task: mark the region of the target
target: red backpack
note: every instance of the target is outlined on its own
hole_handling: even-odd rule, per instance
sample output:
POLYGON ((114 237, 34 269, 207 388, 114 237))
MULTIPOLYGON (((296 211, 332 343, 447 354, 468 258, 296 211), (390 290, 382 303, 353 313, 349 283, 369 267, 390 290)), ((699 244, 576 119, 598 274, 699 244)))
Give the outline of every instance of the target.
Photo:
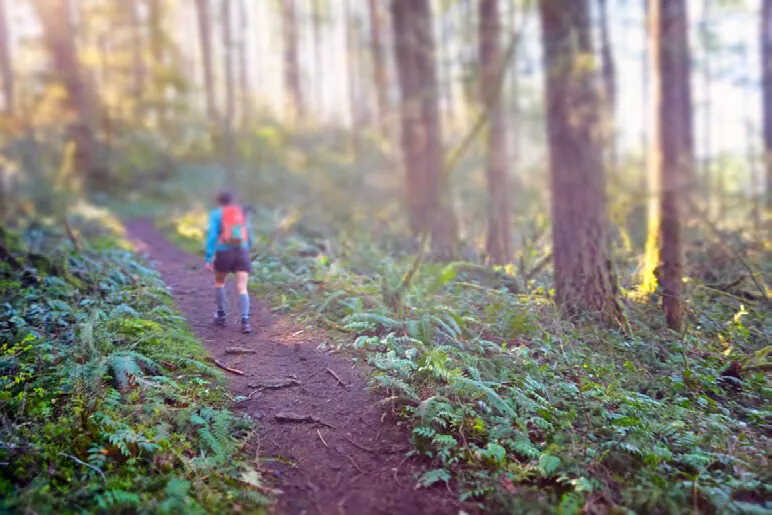
POLYGON ((236 205, 229 205, 222 208, 221 229, 219 238, 220 242, 227 245, 240 246, 247 241, 247 231, 244 213, 240 206, 236 205))

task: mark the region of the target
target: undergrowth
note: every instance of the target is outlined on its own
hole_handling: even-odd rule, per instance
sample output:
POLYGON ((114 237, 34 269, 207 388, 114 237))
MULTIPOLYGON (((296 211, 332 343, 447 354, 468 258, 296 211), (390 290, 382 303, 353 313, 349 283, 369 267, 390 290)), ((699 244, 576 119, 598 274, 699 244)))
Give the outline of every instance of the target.
POLYGON ((250 433, 251 421, 231 412, 223 374, 206 362, 206 353, 175 308, 157 273, 143 265, 118 237, 109 234, 79 241, 83 249, 75 252, 69 240, 49 225, 32 225, 17 231, 0 230, 0 388, 0 511, 45 513, 122 512, 184 513, 261 512, 268 502, 256 471, 240 457, 250 433))
MULTIPOLYGON (((549 269, 522 283, 512 267, 497 271, 471 263, 423 263, 406 289, 398 286, 414 261, 409 248, 363 233, 326 234, 286 222, 286 215, 260 209, 253 218, 257 236, 250 287, 277 310, 298 314, 310 324, 337 334, 337 347, 349 349, 370 365, 372 385, 384 394, 383 402, 410 425, 416 453, 426 457, 431 469, 416 480, 420 487, 452 482, 460 497, 493 512, 680 513, 684 512, 761 513, 772 508, 768 462, 770 421, 767 343, 771 337, 766 302, 716 292, 694 277, 686 284, 690 316, 689 330, 679 335, 663 327, 656 302, 626 300, 628 323, 624 328, 604 328, 591 319, 565 319, 556 309, 549 295, 549 269), (742 378, 722 374, 733 360, 744 364, 742 378)), ((162 223, 174 240, 189 249, 201 248, 196 229, 205 219, 199 212, 162 223)))

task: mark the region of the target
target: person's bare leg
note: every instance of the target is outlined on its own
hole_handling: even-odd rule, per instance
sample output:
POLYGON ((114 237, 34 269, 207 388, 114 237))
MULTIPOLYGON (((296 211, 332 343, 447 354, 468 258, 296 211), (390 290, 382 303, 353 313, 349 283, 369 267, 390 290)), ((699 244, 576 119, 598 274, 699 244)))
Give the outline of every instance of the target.
POLYGON ((225 325, 225 320, 226 300, 224 287, 227 277, 227 273, 215 271, 215 296, 217 308, 217 312, 215 318, 215 323, 219 325, 225 325))
POLYGON ((250 305, 247 287, 248 283, 248 272, 240 271, 236 273, 236 284, 239 297, 239 304, 241 312, 242 322, 242 331, 245 333, 251 332, 251 328, 248 321, 249 317, 249 311, 250 305))

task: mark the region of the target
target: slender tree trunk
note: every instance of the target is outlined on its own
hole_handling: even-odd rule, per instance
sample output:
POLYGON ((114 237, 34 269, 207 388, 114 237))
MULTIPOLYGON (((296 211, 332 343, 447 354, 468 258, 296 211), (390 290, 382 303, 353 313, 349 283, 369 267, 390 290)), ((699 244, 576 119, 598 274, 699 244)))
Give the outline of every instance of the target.
POLYGON ((160 0, 149 0, 148 6, 149 10, 150 50, 152 60, 153 72, 152 76, 154 85, 156 90, 156 109, 159 127, 163 128, 167 126, 166 105, 166 80, 164 68, 165 66, 164 58, 165 40, 163 28, 163 10, 160 0))
POLYGON ((233 124, 235 104, 234 101, 234 85, 232 39, 232 29, 231 0, 222 0, 221 9, 222 41, 224 56, 223 60, 225 81, 225 106, 223 120, 223 147, 229 182, 233 183, 233 167, 234 157, 233 124))
MULTIPOLYGON (((511 94, 510 103, 511 109, 509 117, 510 121, 511 142, 511 157, 510 159, 513 175, 519 183, 518 168, 518 160, 521 154, 521 143, 520 138, 521 134, 520 103, 520 83, 518 71, 518 44, 512 50, 513 54, 511 58, 512 62, 511 68, 511 85, 510 90, 511 94)), ((510 23, 512 34, 518 27, 517 14, 518 10, 516 2, 510 2, 510 23)), ((524 10, 523 16, 527 15, 524 10)))
POLYGON ((83 72, 82 66, 78 59, 74 39, 74 33, 70 18, 71 9, 69 0, 35 0, 34 4, 43 28, 45 42, 52 59, 53 67, 67 92, 67 104, 76 116, 69 128, 70 136, 75 144, 74 163, 78 170, 85 174, 93 188, 106 186, 107 178, 106 168, 96 165, 94 156, 96 144, 94 130, 96 122, 96 97, 83 72))
POLYGON ((209 121, 213 123, 217 118, 217 111, 215 99, 213 68, 212 63, 211 40, 211 18, 210 13, 209 0, 196 0, 196 4, 199 30, 199 35, 203 68, 206 105, 206 110, 209 121))
POLYGON ((247 39, 248 41, 248 14, 246 6, 246 0, 239 0, 239 16, 240 22, 238 54, 239 52, 239 66, 240 112, 241 114, 240 125, 242 129, 248 126, 252 115, 251 111, 252 105, 252 100, 250 90, 248 72, 247 39))
POLYGON ((439 30, 440 38, 440 65, 439 69, 441 77, 440 85, 441 95, 444 99, 445 127, 452 127, 455 113, 454 106, 454 101, 452 88, 453 84, 452 75, 452 60, 450 48, 450 36, 448 26, 449 16, 445 13, 440 18, 439 30))
POLYGON ((389 109, 388 96, 388 72, 383 48, 382 23, 382 14, 380 8, 381 2, 378 0, 369 0, 369 8, 371 39, 371 45, 374 79, 378 111, 378 122, 383 139, 389 139, 389 134, 388 113, 389 109))
POLYGON ((320 0, 312 0, 311 8, 312 10, 312 32, 314 52, 314 74, 315 80, 313 81, 315 92, 317 112, 321 115, 324 109, 323 86, 323 72, 324 68, 323 57, 322 34, 322 8, 320 0))
POLYGON ((9 42, 9 28, 6 11, 5 0, 0 0, 0 78, 3 84, 4 112, 8 115, 12 115, 14 111, 14 78, 11 66, 9 42))
POLYGON ((285 87, 289 96, 288 101, 289 110, 294 121, 298 121, 303 118, 305 111, 304 100, 302 94, 300 75, 300 69, 298 55, 298 38, 299 34, 295 9, 295 0, 282 0, 282 19, 284 46, 284 71, 285 87))
POLYGON ((438 90, 435 65, 435 48, 428 0, 392 0, 392 15, 396 58, 401 98, 402 144, 406 174, 407 205, 411 227, 415 233, 431 232, 432 253, 439 259, 450 258, 455 254, 457 243, 457 222, 449 201, 447 182, 443 169, 438 103, 438 90))
POLYGON ((143 56, 142 23, 140 17, 138 2, 128 2, 124 4, 130 21, 131 35, 132 69, 133 79, 132 90, 135 104, 134 113, 138 119, 141 115, 141 109, 144 92, 145 82, 145 66, 143 56))
POLYGON ((486 242, 486 250, 492 262, 498 264, 510 263, 512 256, 512 245, 509 201, 511 193, 508 181, 506 128, 503 108, 500 101, 499 80, 503 59, 500 43, 500 19, 497 0, 479 0, 479 36, 480 86, 481 102, 485 107, 488 114, 487 155, 488 219, 486 242))
POLYGON ((610 166, 615 169, 618 161, 616 145, 615 123, 616 91, 616 70, 614 60, 612 53, 612 46, 610 36, 607 9, 607 0, 598 0, 600 17, 601 37, 601 52, 602 72, 604 88, 604 96, 605 116, 604 127, 607 138, 606 142, 610 166))
POLYGON ((353 154, 356 161, 359 161, 360 147, 360 142, 359 135, 362 118, 358 98, 358 61, 356 51, 356 44, 353 26, 356 22, 351 12, 350 0, 343 0, 344 12, 344 21, 345 27, 344 31, 346 55, 346 69, 348 84, 347 83, 349 108, 351 123, 351 141, 353 154))
POLYGON ((701 22, 701 30, 704 56, 703 71, 704 97, 702 148, 702 191, 704 200, 707 208, 707 212, 711 213, 711 202, 713 190, 712 185, 711 171, 712 149, 711 138, 712 116, 712 81, 710 32, 709 28, 711 0, 703 0, 703 14, 701 22))
POLYGON ((602 142, 600 127, 602 112, 601 98, 596 88, 593 68, 585 61, 593 56, 589 0, 541 0, 540 7, 546 88, 547 130, 550 154, 553 228, 553 259, 555 271, 556 302, 571 314, 587 309, 599 312, 607 319, 616 319, 620 313, 616 298, 616 283, 610 265, 602 142))
POLYGON ((658 283, 662 287, 663 307, 669 327, 679 331, 683 322, 683 309, 681 301, 683 266, 681 238, 681 211, 682 197, 693 176, 693 148, 687 19, 685 0, 649 0, 650 43, 652 70, 652 134, 649 161, 649 173, 652 178, 653 191, 658 197, 658 212, 649 216, 647 248, 644 285, 650 293, 658 283))
POLYGON ((767 209, 772 209, 772 0, 763 0, 761 20, 761 58, 763 89, 763 127, 766 170, 766 203, 767 209))

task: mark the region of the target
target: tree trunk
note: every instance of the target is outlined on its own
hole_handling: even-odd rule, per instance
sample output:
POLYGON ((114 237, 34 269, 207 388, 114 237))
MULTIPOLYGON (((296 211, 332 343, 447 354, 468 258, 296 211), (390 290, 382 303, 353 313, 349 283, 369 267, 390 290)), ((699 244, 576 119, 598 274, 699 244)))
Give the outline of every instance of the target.
POLYGON ((224 67, 225 85, 225 106, 223 120, 223 149, 229 182, 233 183, 233 167, 234 153, 233 130, 233 123, 235 103, 234 102, 234 81, 232 60, 232 33, 231 0, 222 0, 221 9, 222 41, 224 57, 223 63, 224 67))
POLYGON ((211 20, 209 4, 209 0, 196 0, 196 8, 198 20, 199 32, 203 69, 207 117, 212 124, 217 118, 217 112, 215 98, 214 83, 211 48, 211 20))
POLYGON ((351 141, 352 149, 355 161, 358 162, 360 153, 360 128, 362 119, 358 99, 358 83, 357 78, 359 74, 357 54, 355 37, 353 27, 356 22, 351 13, 350 0, 343 0, 344 14, 343 12, 346 59, 346 67, 349 111, 351 122, 351 141))
POLYGON ((132 68, 133 78, 132 90, 135 104, 134 113, 138 119, 141 115, 141 108, 144 91, 145 73, 145 66, 143 57, 142 24, 139 11, 139 6, 137 2, 127 2, 125 6, 130 21, 131 33, 132 68))
POLYGON ((658 196, 658 212, 650 213, 649 222, 644 284, 648 292, 653 292, 658 282, 662 287, 663 307, 669 327, 677 331, 682 327, 683 312, 681 298, 683 267, 681 241, 681 198, 693 175, 693 148, 687 19, 685 0, 649 0, 652 101, 652 132, 649 161, 649 171, 653 188, 650 193, 658 196))
POLYGON ((500 46, 500 20, 497 0, 479 0, 479 47, 481 103, 485 106, 488 116, 487 150, 488 224, 486 240, 486 250, 492 262, 496 264, 510 263, 512 256, 512 247, 509 200, 511 193, 508 180, 506 128, 503 109, 500 100, 499 84, 503 58, 500 46))
POLYGON ((450 258, 455 254, 457 242, 457 221, 450 205, 446 178, 444 173, 438 107, 438 91, 435 64, 435 52, 430 10, 427 0, 392 0, 392 15, 396 57, 401 99, 400 107, 402 131, 401 138, 406 175, 406 194, 410 225, 415 233, 431 232, 432 251, 436 258, 450 258))
POLYGON ((250 92, 248 72, 247 39, 248 41, 248 14, 246 6, 246 0, 239 0, 239 12, 240 24, 238 53, 239 51, 239 67, 240 111, 241 115, 240 122, 241 129, 245 128, 249 124, 251 117, 252 100, 250 92))
POLYGON ((295 0, 282 0, 282 21, 284 44, 284 73, 285 85, 288 95, 288 109, 291 114, 291 118, 295 121, 300 121, 303 117, 305 112, 300 79, 300 70, 298 56, 298 29, 295 10, 295 0))
POLYGON ((313 82, 315 99, 317 112, 320 116, 324 112, 323 77, 324 71, 322 37, 322 8, 320 0, 311 0, 312 20, 312 32, 314 56, 314 78, 313 82))
POLYGON ((153 69, 152 79, 156 90, 156 110, 158 118, 158 126, 162 128, 166 127, 166 78, 164 57, 165 41, 163 29, 163 12, 160 0, 150 0, 148 5, 149 11, 150 49, 153 69))
POLYGON ((608 246, 604 167, 602 158, 601 99, 596 87, 593 69, 586 61, 593 56, 589 10, 589 0, 541 0, 540 5, 544 58, 548 141, 550 153, 553 228, 553 258, 555 273, 556 302, 571 315, 586 309, 600 312, 605 319, 616 319, 620 313, 616 298, 616 283, 611 269, 608 246))
POLYGON ((763 122, 764 146, 766 169, 766 201, 767 209, 772 209, 772 0, 763 0, 761 20, 761 48, 763 91, 763 122))
POLYGON ((96 165, 94 157, 96 143, 94 135, 94 128, 96 121, 96 97, 84 74, 76 52, 73 30, 70 19, 70 0, 35 0, 34 4, 43 28, 45 42, 53 62, 53 67, 67 92, 67 104, 75 116, 75 120, 70 124, 69 133, 75 145, 74 163, 78 170, 86 174, 91 187, 105 187, 107 180, 106 168, 96 165))
POLYGON ((14 79, 12 71, 10 58, 9 37, 5 0, 0 0, 0 78, 3 84, 4 112, 8 115, 12 115, 14 111, 14 79))
POLYGON ((371 39, 371 47, 374 77, 374 85, 376 90, 376 94, 378 111, 378 120, 382 138, 389 139, 389 129, 388 118, 389 114, 388 91, 388 80, 386 60, 383 50, 382 21, 382 14, 380 8, 381 2, 378 0, 369 0, 369 8, 371 39))
POLYGON ((607 0, 598 0, 600 17, 601 39, 601 52, 602 72, 604 88, 604 98, 605 114, 604 127, 607 138, 606 144, 609 158, 609 163, 612 169, 616 168, 618 159, 617 156, 615 126, 616 88, 616 71, 612 51, 609 29, 607 9, 607 0))

